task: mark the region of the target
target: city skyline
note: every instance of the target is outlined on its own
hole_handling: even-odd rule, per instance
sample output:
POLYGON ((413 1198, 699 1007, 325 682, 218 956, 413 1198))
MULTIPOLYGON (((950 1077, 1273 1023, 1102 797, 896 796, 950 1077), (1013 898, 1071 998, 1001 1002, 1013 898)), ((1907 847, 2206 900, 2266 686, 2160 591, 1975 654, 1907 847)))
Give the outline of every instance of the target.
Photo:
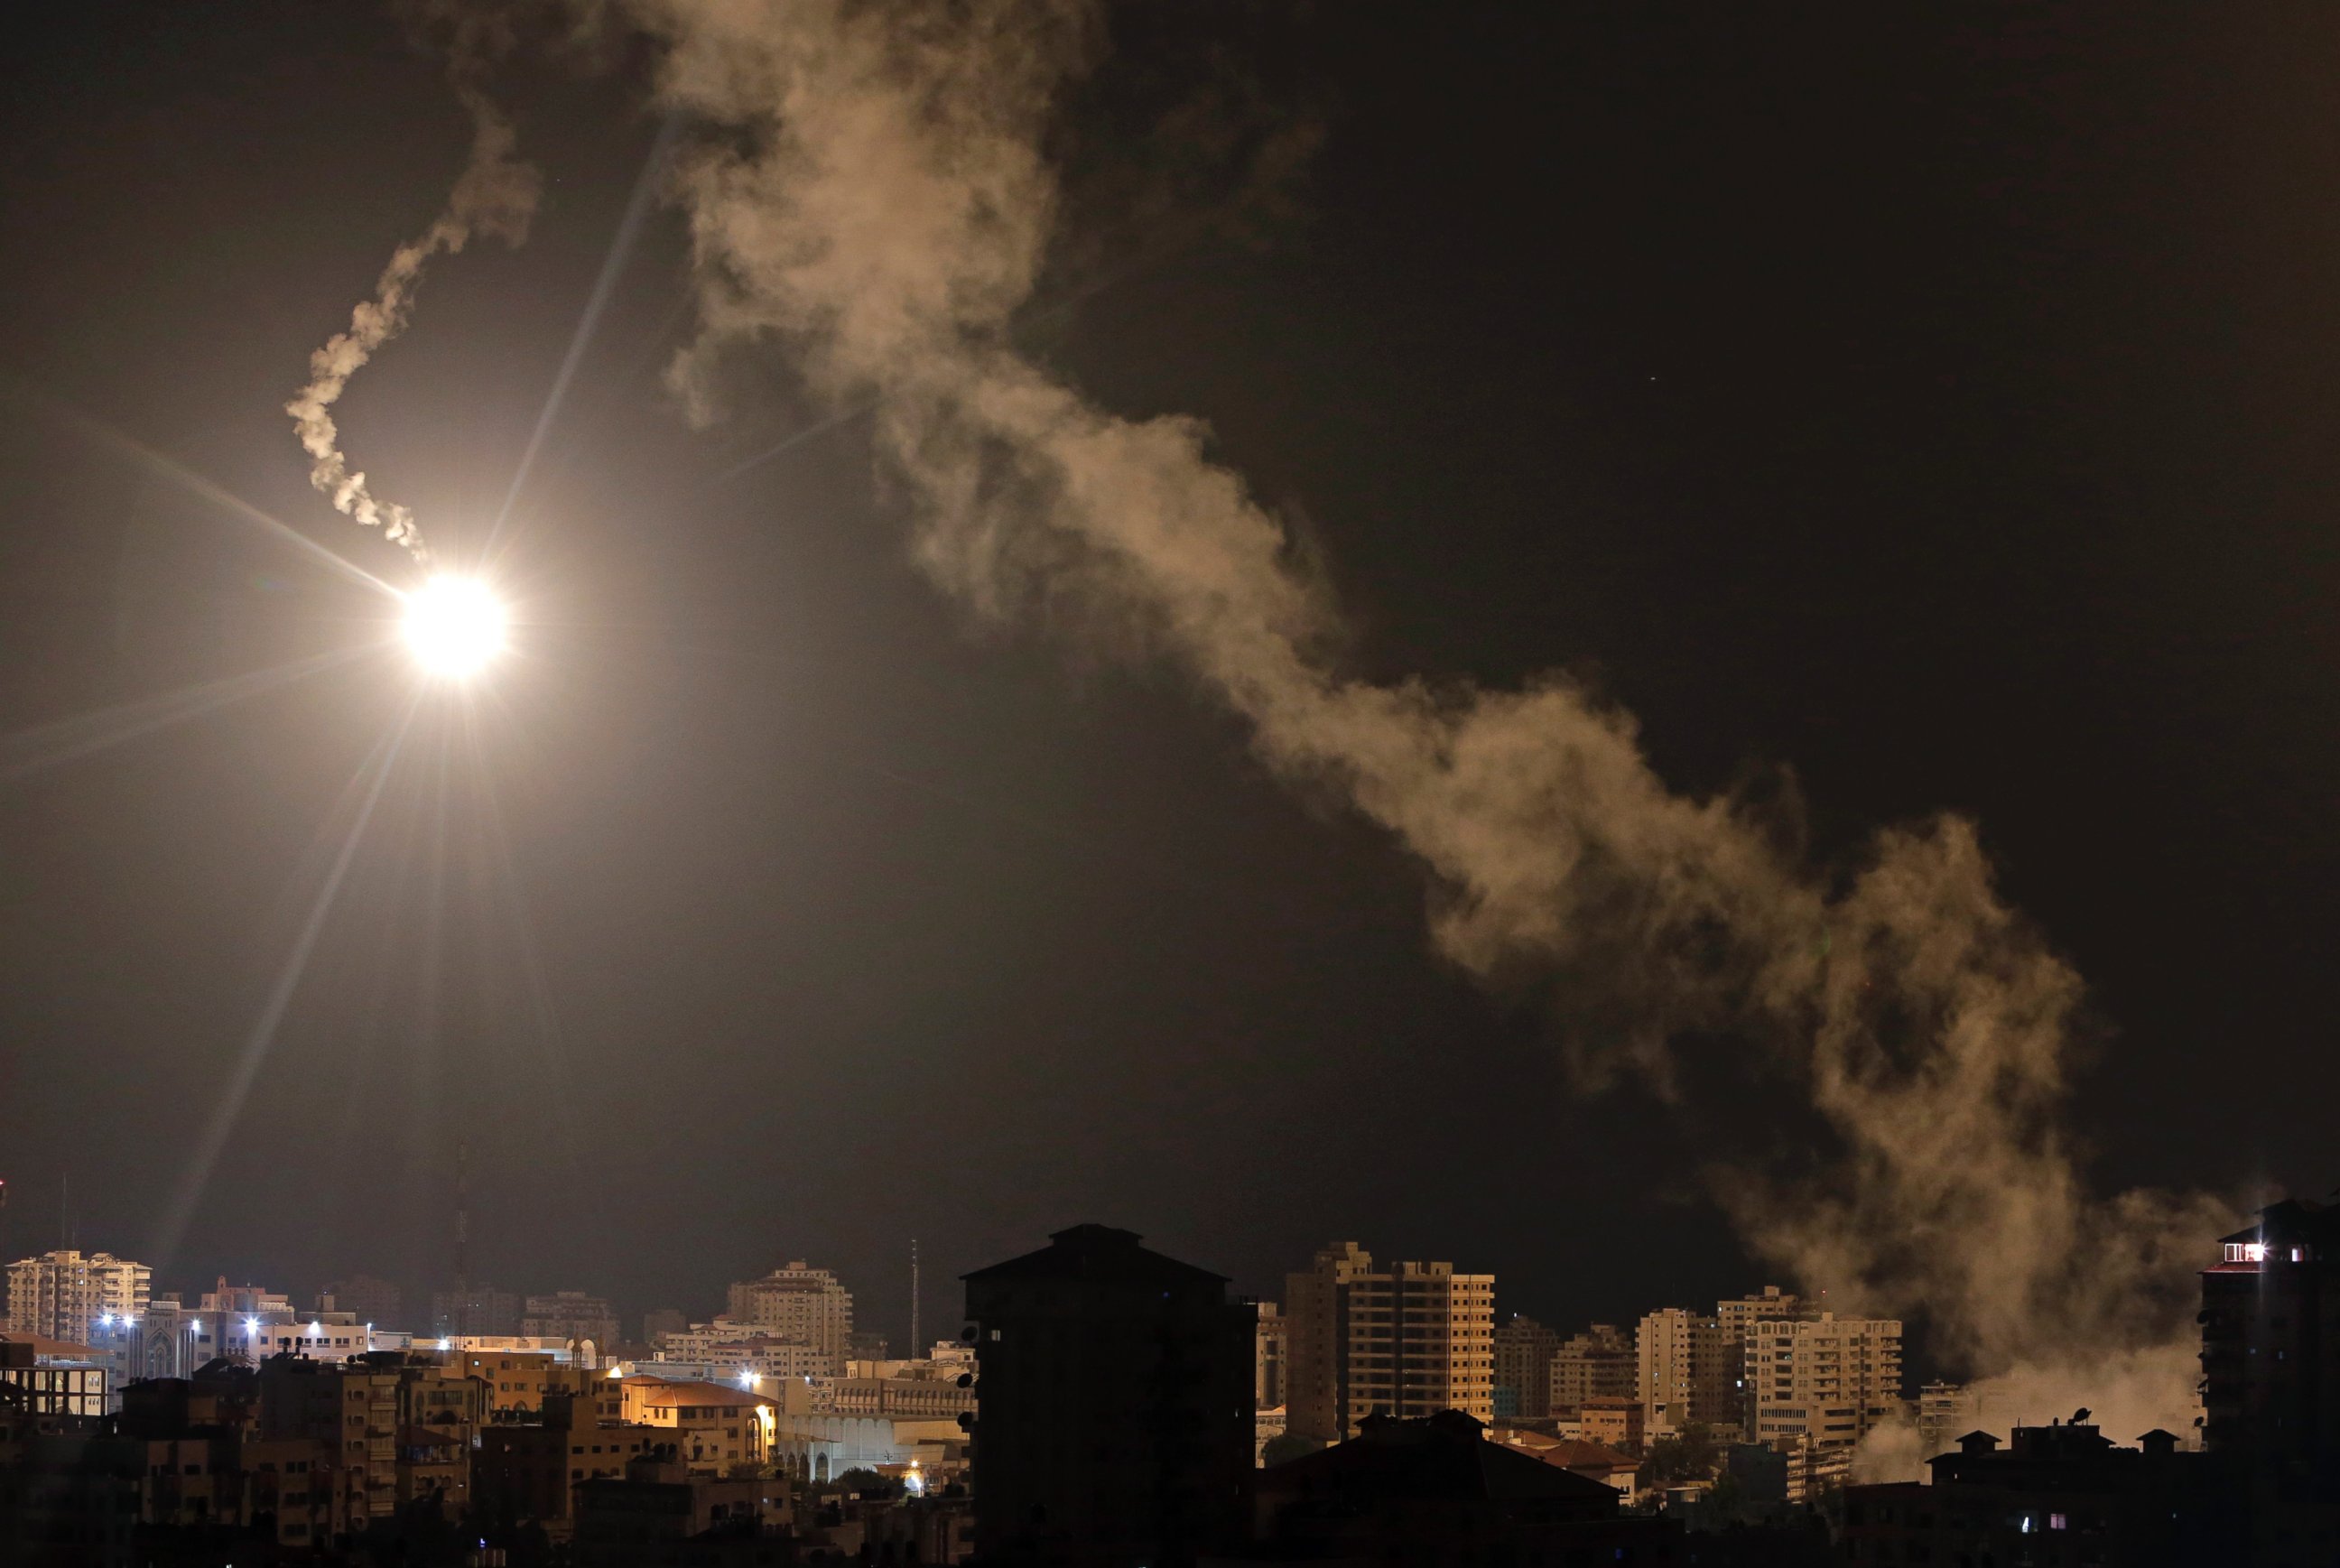
POLYGON ((905 1335, 914 1236, 929 1324, 951 1324, 953 1279, 1064 1226, 1123 1226, 1272 1301, 1293 1262, 1336 1237, 1495 1276, 1512 1305, 1564 1334, 1773 1283, 1907 1323, 1912 1365, 2017 1365, 2040 1334, 2177 1345, 2183 1269, 2068 1269, 2102 1225, 2134 1226, 2103 1254, 2182 1261, 2272 1188, 2326 1191, 2314 1133, 2245 1085, 2321 1092, 2338 841, 2306 803, 2328 797, 2330 423, 2323 292, 2340 239, 2317 201, 2319 99, 2283 31, 2176 21, 2028 44, 1944 18, 1745 25, 1720 49, 1696 19, 1130 18, 1062 102, 1069 145, 1021 119, 1000 134, 1065 159, 1056 235, 1002 297, 952 273, 993 253, 932 243, 915 253, 1000 317, 983 328, 1076 416, 1006 432, 1025 477, 1063 470, 1062 432, 1096 429, 1170 465, 1205 544, 1274 538, 1225 600, 1264 611, 1239 660, 1131 524, 1149 469, 1010 509, 1024 544, 995 558, 910 455, 962 450, 920 420, 1023 403, 940 399, 892 355, 818 333, 709 360, 729 329, 664 184, 659 124, 752 124, 757 104, 669 103, 653 79, 558 70, 533 43, 498 64, 492 98, 545 183, 528 243, 437 254, 411 324, 332 407, 352 452, 451 561, 505 571, 509 644, 469 688, 418 683, 366 581, 415 564, 320 497, 284 414, 316 352, 479 163, 477 108, 389 18, 268 3, 202 26, 157 5, 44 38, 4 114, 20 159, 0 194, 0 364, 12 379, 0 531, 0 1257, 71 1241, 146 1263, 168 1289, 228 1277, 305 1292, 362 1273, 398 1285, 409 1317, 458 1285, 714 1315, 706 1293, 800 1257, 837 1270, 877 1326, 905 1335), (1167 80, 1197 92, 1242 38, 1217 186, 1157 169, 1167 80), (2009 1077, 1904 1070, 1977 1030, 1934 1029, 1942 998, 1977 1006, 2009 1077), (1917 907, 1942 918, 1987 1004, 1896 945, 1917 907), (1533 763, 1456 780, 1514 712, 1542 715, 1533 763), (1927 1116, 1924 1094, 2017 1081, 2002 1116, 1927 1116), (1934 902, 1856 898, 1886 861, 1938 871, 1934 902), (2037 1230, 1952 1223, 2038 1190, 2069 1200, 2037 1230), (1968 1146, 1875 1135, 1893 1126, 1986 1129, 1968 1146))

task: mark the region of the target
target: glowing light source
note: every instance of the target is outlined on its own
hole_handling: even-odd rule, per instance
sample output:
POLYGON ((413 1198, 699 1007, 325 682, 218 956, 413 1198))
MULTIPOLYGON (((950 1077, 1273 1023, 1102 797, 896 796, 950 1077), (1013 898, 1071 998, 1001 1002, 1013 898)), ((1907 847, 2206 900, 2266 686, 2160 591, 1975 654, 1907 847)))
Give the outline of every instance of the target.
POLYGON ((459 679, 475 673, 505 647, 506 610, 483 581, 469 578, 438 574, 407 595, 402 630, 408 646, 425 669, 437 675, 459 679))

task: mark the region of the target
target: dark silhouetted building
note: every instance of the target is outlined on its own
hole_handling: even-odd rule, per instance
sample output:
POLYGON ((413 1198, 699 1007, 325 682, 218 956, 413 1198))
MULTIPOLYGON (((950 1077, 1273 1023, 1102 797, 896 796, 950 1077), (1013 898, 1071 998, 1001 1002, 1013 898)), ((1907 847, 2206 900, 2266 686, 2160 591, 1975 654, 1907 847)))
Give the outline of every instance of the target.
POLYGON ((625 1477, 630 1462, 654 1452, 670 1440, 672 1434, 647 1425, 600 1422, 590 1401, 571 1395, 547 1395, 540 1423, 492 1423, 480 1429, 471 1483, 477 1515, 501 1528, 523 1523, 540 1524, 554 1542, 565 1541, 570 1533, 579 1488, 587 1482, 625 1477))
POLYGON ((1255 1542, 1238 1561, 1318 1562, 1431 1568, 1434 1565, 1502 1564, 1506 1568, 1562 1568, 1595 1563, 1668 1564, 1688 1562, 1680 1524, 1663 1519, 1623 1516, 1616 1489, 1484 1438, 1482 1424, 1458 1410, 1422 1419, 1367 1418, 1356 1438, 1267 1469, 1257 1479, 1255 1542))
POLYGON ((1135 1233, 1087 1224, 1054 1234, 1050 1247, 965 1275, 967 1309, 975 1334, 982 1402, 972 1429, 977 1543, 984 1562, 1089 1568, 1178 1568, 1242 1540, 1249 1515, 1254 1466, 1254 1307, 1227 1299, 1225 1277, 1144 1249, 1135 1233))
POLYGON ((1561 1346, 1560 1335, 1532 1318, 1516 1314, 1492 1331, 1493 1377, 1492 1397, 1492 1412, 1496 1416, 1540 1419, 1551 1415, 1552 1407, 1552 1364, 1561 1346))
POLYGON ((2220 1260, 2204 1270, 2202 1315, 2206 1449, 2236 1456, 2256 1473, 2297 1481, 2330 1481, 2340 1469, 2340 1289, 2335 1289, 2335 1261, 2340 1261, 2340 1209, 2305 1200, 2288 1200, 2262 1210, 2258 1225, 2222 1239, 2220 1260))
POLYGON ((395 1284, 361 1272, 326 1285, 320 1293, 319 1311, 350 1313, 358 1323, 382 1327, 402 1326, 402 1294, 395 1284))
POLYGON ((2178 1451, 2176 1435, 2158 1431, 2144 1434, 2136 1449, 2117 1446, 2093 1425, 2077 1423, 2015 1428, 2005 1450, 1989 1433, 1974 1432, 1959 1439, 1958 1450, 1931 1459, 1932 1483, 1846 1487, 1839 1543, 1853 1563, 2102 1565, 2106 1568, 2179 1568, 2251 1562, 2250 1536, 2226 1465, 2213 1455, 2178 1451))
POLYGON ((2202 1346, 2205 1448, 2237 1471, 2248 1493, 2256 1562, 2268 1566, 2340 1563, 2340 1207, 2294 1198, 2264 1208, 2254 1226, 2221 1239, 2219 1258, 2202 1273, 2202 1346))
POLYGON ((521 1319, 520 1297, 513 1293, 498 1290, 489 1285, 463 1284, 452 1292, 432 1294, 431 1333, 434 1336, 512 1336, 518 1335, 521 1319))

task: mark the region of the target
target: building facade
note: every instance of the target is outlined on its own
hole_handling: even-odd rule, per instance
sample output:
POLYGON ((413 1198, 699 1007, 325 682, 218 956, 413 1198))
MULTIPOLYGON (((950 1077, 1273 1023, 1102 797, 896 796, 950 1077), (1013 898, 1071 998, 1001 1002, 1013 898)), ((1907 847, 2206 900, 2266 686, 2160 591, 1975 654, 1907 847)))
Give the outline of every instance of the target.
POLYGON ((1647 1438, 1652 1441, 1673 1434, 1694 1424, 1712 1428, 1739 1420, 1740 1403, 1731 1373, 1733 1348, 1719 1320, 1684 1308, 1665 1308, 1644 1315, 1636 1333, 1637 1380, 1647 1438))
POLYGON ((1370 1255, 1353 1242, 1320 1249, 1308 1271, 1287 1275, 1287 1431, 1318 1443, 1341 1441, 1355 1434, 1361 1422, 1376 1414, 1411 1420, 1453 1408, 1484 1423, 1493 1419, 1493 1275, 1457 1273, 1450 1262, 1401 1262, 1377 1270, 1370 1255))
POLYGON ((1494 1415, 1541 1419, 1552 1414, 1552 1364, 1562 1344, 1557 1334, 1532 1318, 1515 1314, 1492 1332, 1493 1376, 1492 1408, 1494 1415))
POLYGON ((329 1491, 334 1516, 359 1529, 368 1521, 386 1518, 396 1511, 400 1371, 395 1356, 337 1365, 289 1356, 273 1356, 258 1364, 260 1435, 271 1439, 306 1439, 318 1445, 319 1465, 311 1487, 329 1491))
POLYGON ((1274 1302, 1258 1303, 1258 1320, 1255 1336, 1254 1383, 1254 1403, 1261 1411, 1283 1407, 1286 1402, 1288 1358, 1287 1324, 1274 1302))
POLYGON ((1483 1424, 1492 1420, 1494 1276, 1458 1274, 1448 1262, 1408 1263, 1353 1278, 1348 1288, 1348 1327, 1345 1400, 1351 1433, 1375 1414, 1401 1420, 1423 1419, 1447 1410, 1462 1411, 1483 1424))
POLYGON ((849 1355, 853 1322, 852 1295, 829 1270, 809 1266, 804 1260, 794 1260, 758 1280, 736 1283, 729 1287, 727 1316, 736 1322, 810 1347, 822 1357, 826 1373, 840 1374, 849 1355))
POLYGON ((529 1295, 525 1301, 520 1331, 521 1335, 592 1342, 600 1350, 608 1351, 619 1339, 618 1319, 606 1300, 580 1292, 561 1291, 548 1295, 529 1295))
POLYGON ((1347 1432, 1343 1373, 1346 1349, 1345 1292, 1350 1281, 1372 1270, 1373 1259, 1357 1243, 1346 1241, 1317 1250, 1307 1270, 1287 1275, 1285 1299, 1287 1371, 1287 1433, 1321 1444, 1341 1441, 1347 1432))
POLYGON ((977 1544, 987 1563, 1087 1568, 1185 1568, 1242 1540, 1249 1526, 1254 1454, 1255 1308, 1228 1296, 1226 1278, 1144 1249, 1135 1233, 1087 1224, 1054 1234, 1049 1247, 966 1275, 966 1312, 975 1335, 983 1400, 972 1424, 977 1544))
POLYGON ((107 1316, 134 1319, 144 1314, 151 1292, 151 1268, 102 1251, 85 1255, 75 1249, 60 1249, 12 1263, 7 1272, 7 1331, 85 1344, 93 1328, 107 1316))
POLYGON ((1552 1358, 1550 1373, 1551 1407, 1555 1412, 1581 1412, 1589 1401, 1611 1399, 1636 1400, 1639 1395, 1638 1359, 1634 1337, 1614 1325, 1597 1324, 1561 1343, 1552 1358))
POLYGON ((1747 1374, 1755 1399, 1756 1430, 1750 1435, 1790 1457, 1790 1500, 1802 1502, 1831 1484, 1841 1484, 1852 1451, 1868 1433, 1903 1413, 1900 1323, 1892 1319, 1841 1318, 1824 1312, 1810 1320, 1764 1320, 1750 1326, 1747 1342, 1747 1374))
POLYGON ((2205 1449, 2232 1456, 2256 1474, 2340 1490, 2340 1208, 2295 1198, 2263 1209, 2255 1226, 2222 1239, 2219 1258, 2202 1272, 2202 1347, 2205 1449))

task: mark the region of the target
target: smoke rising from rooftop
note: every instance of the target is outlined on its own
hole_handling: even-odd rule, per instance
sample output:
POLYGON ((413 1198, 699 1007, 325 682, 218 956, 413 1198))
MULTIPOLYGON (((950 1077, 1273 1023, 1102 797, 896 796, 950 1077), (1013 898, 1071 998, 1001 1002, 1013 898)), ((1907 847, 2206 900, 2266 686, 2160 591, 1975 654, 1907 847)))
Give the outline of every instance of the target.
POLYGON ((2091 1375, 2128 1378, 2182 1430, 2192 1401, 2189 1276, 2228 1209, 2205 1197, 2141 1191, 2092 1199, 2061 1124, 2081 981, 1999 894, 1973 823, 1948 815, 1879 831, 1852 865, 1810 864, 1771 806, 1674 792, 1650 769, 1631 718, 1558 674, 1511 690, 1352 679, 1334 660, 1342 615, 1307 553, 1212 453, 1199 420, 1117 418, 1016 350, 1010 324, 1041 275, 1058 195, 1040 145, 1054 95, 1103 51, 1098 13, 1084 0, 996 0, 941 7, 899 0, 620 0, 622 11, 664 44, 659 94, 712 130, 680 176, 699 267, 701 332, 672 378, 695 416, 714 413, 719 361, 746 345, 785 347, 818 393, 841 403, 872 401, 879 459, 918 505, 916 558, 937 582, 987 617, 1079 619, 1176 662, 1249 726, 1258 753, 1285 778, 1337 794, 1388 830, 1424 869, 1439 950, 1483 978, 1551 977, 1578 1067, 1594 1078, 1630 1071, 1671 1092, 1689 1077, 1675 1043, 1689 1034, 1748 1041, 1800 1082, 1840 1144, 1810 1175, 1736 1172, 1716 1187, 1756 1253, 1851 1306, 1924 1316, 1948 1356, 1978 1374, 2027 1378, 2043 1401, 2112 1405, 2091 1375))
POLYGON ((513 157, 517 138, 510 123, 481 89, 459 78, 457 91, 473 124, 470 161, 453 186, 446 207, 421 236, 398 247, 381 276, 374 295, 354 307, 351 326, 312 353, 310 381, 287 405, 302 445, 312 458, 311 481, 341 511, 364 525, 377 527, 420 559, 429 558, 410 508, 375 495, 364 472, 350 468, 332 411, 353 374, 406 326, 426 263, 437 254, 461 252, 475 231, 491 234, 516 245, 523 242, 538 200, 540 182, 537 170, 513 157))

